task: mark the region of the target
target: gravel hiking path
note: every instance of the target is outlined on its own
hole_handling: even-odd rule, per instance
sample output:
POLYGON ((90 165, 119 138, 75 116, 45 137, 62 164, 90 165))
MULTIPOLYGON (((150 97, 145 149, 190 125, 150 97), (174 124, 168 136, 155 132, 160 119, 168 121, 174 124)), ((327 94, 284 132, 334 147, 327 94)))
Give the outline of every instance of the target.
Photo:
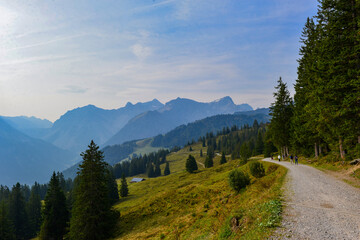
POLYGON ((298 165, 293 165, 288 162, 279 162, 268 158, 263 160, 281 165, 289 169, 285 185, 284 208, 283 219, 280 227, 276 230, 274 236, 270 239, 314 239, 318 240, 323 239, 332 239, 336 240, 349 239, 360 240, 360 189, 355 188, 324 173, 312 167, 300 164, 298 165))

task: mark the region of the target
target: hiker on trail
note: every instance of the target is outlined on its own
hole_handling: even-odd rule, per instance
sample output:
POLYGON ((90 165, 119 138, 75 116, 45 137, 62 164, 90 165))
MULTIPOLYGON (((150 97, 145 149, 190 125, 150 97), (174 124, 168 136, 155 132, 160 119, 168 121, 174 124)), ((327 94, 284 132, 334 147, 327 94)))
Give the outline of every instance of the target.
POLYGON ((295 157, 295 165, 298 165, 298 158, 296 154, 295 157))
POLYGON ((280 163, 281 158, 280 154, 279 156, 278 154, 278 160, 280 163))
POLYGON ((293 163, 293 155, 291 153, 290 157, 290 161, 292 165, 293 163))

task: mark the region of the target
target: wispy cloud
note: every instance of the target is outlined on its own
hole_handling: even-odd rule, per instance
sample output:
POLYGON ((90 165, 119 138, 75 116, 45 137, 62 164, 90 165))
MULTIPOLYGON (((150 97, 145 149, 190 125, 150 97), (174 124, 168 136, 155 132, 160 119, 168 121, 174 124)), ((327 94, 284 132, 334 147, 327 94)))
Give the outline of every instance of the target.
POLYGON ((79 86, 72 85, 68 85, 66 86, 62 89, 61 89, 56 92, 63 94, 82 94, 87 92, 88 90, 88 88, 86 88, 79 86))

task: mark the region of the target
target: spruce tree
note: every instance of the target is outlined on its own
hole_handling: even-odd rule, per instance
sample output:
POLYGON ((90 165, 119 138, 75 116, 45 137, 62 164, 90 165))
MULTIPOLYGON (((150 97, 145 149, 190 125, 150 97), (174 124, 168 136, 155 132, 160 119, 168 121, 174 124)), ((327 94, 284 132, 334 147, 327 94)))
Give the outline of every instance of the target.
POLYGON ((121 180, 120 195, 121 197, 125 197, 128 196, 128 192, 129 192, 127 183, 124 173, 121 180))
POLYGON ((41 203, 39 183, 35 182, 31 189, 31 194, 26 206, 27 210, 29 226, 29 234, 31 237, 35 237, 37 232, 39 232, 41 224, 42 217, 41 212, 41 203))
POLYGON ((226 161, 226 157, 224 152, 222 152, 222 155, 220 160, 220 164, 224 164, 228 161, 226 161))
POLYGON ((158 161, 156 161, 154 173, 155 177, 161 176, 161 172, 160 165, 158 161))
POLYGON ((81 154, 83 160, 79 167, 77 178, 78 178, 78 182, 74 190, 75 195, 75 199, 72 211, 72 216, 70 222, 70 227, 69 238, 75 240, 99 240, 108 238, 119 214, 111 210, 111 205, 109 197, 106 173, 107 169, 107 165, 104 159, 103 153, 95 143, 92 140, 86 151, 81 154))
POLYGON ((14 185, 11 191, 9 206, 9 213, 10 219, 12 222, 15 230, 15 234, 17 239, 25 239, 29 237, 28 234, 28 221, 25 206, 25 202, 20 183, 16 183, 18 184, 14 185))
POLYGON ((164 171, 164 176, 170 175, 170 171, 169 162, 166 162, 166 165, 164 171))
POLYGON ((195 158, 191 155, 190 154, 186 161, 186 169, 189 173, 193 173, 194 171, 198 170, 198 168, 195 158))
POLYGON ((146 173, 149 178, 151 178, 155 177, 155 174, 153 166, 151 162, 148 162, 147 167, 146 173))
POLYGON ((4 200, 3 200, 1 201, 0 202, 0 239, 5 240, 15 240, 15 234, 12 223, 11 223, 7 209, 7 207, 4 200))
POLYGON ((107 173, 109 195, 110 203, 112 204, 116 203, 119 199, 118 185, 117 184, 114 174, 113 175, 112 171, 108 170, 107 173))
POLYGON ((63 191, 61 188, 58 176, 57 176, 54 171, 48 186, 48 190, 45 197, 45 204, 43 212, 43 222, 41 228, 40 235, 40 239, 47 239, 62 240, 66 232, 67 223, 69 219, 69 215, 66 204, 66 199, 63 191))
POLYGON ((200 157, 203 157, 203 152, 201 148, 200 151, 200 157))
POLYGON ((272 136, 272 140, 275 144, 281 151, 281 154, 287 156, 289 151, 288 149, 290 144, 290 140, 291 132, 290 132, 292 113, 292 100, 289 92, 287 88, 286 83, 284 83, 280 77, 278 81, 278 85, 274 88, 278 91, 274 93, 275 102, 271 104, 270 110, 270 114, 272 117, 270 125, 269 130, 272 136))
POLYGON ((205 160, 205 168, 208 168, 213 167, 213 158, 212 158, 210 154, 210 156, 208 155, 205 160))

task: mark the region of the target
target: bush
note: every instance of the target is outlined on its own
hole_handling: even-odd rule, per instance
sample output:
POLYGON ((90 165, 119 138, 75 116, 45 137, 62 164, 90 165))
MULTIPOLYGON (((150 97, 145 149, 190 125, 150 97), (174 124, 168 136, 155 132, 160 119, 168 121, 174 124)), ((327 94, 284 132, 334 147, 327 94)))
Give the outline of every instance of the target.
POLYGON ((242 171, 237 169, 235 169, 229 173, 229 183, 232 188, 236 191, 238 192, 243 188, 250 184, 250 180, 249 176, 242 171))
POLYGON ((262 163, 261 163, 257 161, 255 162, 251 162, 250 167, 250 171, 253 176, 257 178, 261 178, 261 177, 265 176, 265 171, 262 163))

